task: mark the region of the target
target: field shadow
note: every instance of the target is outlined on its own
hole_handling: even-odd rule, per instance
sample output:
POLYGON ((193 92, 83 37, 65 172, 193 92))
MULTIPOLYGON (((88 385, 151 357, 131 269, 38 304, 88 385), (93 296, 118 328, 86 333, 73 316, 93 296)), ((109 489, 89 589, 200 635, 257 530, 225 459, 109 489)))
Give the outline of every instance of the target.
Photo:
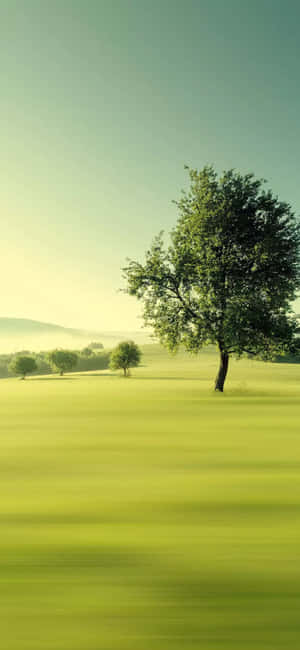
POLYGON ((143 381, 151 380, 160 381, 166 381, 164 380, 171 381, 206 381, 210 380, 208 378, 179 376, 171 376, 173 377, 167 376, 164 377, 160 376, 151 376, 143 377, 136 375, 132 375, 132 378, 136 378, 143 381))
POLYGON ((98 372, 90 372, 88 371, 84 372, 76 373, 78 377, 90 377, 88 376, 95 377, 102 377, 111 376, 109 377, 118 376, 111 373, 104 373, 100 371, 98 372))
POLYGON ((46 376, 44 377, 31 377, 31 381, 63 381, 67 380, 68 381, 78 379, 75 377, 52 377, 46 376))

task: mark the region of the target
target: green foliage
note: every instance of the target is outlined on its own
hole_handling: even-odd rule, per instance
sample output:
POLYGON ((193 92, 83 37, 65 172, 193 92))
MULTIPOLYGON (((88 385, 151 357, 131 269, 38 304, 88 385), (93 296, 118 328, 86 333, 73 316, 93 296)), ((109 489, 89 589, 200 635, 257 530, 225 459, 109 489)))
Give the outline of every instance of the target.
MULTIPOLYGON (((49 352, 42 351, 37 353, 29 352, 24 355, 24 352, 19 352, 17 354, 0 354, 0 378, 5 378, 15 373, 11 368, 13 360, 18 356, 30 356, 35 358, 37 365, 37 369, 32 373, 34 374, 45 375, 53 373, 53 367, 57 370, 57 367, 50 363, 49 356, 49 352)), ((109 367, 109 363, 110 355, 109 351, 99 349, 98 353, 93 353, 89 356, 82 356, 82 352, 77 354, 79 358, 75 367, 75 371, 81 372, 95 370, 102 370, 109 367)))
POLYGON ((10 364, 5 363, 7 362, 0 361, 0 378, 4 378, 9 377, 10 374, 9 367, 10 364))
POLYGON ((300 354, 296 354, 287 352, 286 354, 283 354, 275 356, 272 360, 274 363, 299 364, 300 362, 300 354))
POLYGON ((135 367, 139 365, 141 358, 142 353, 139 347, 132 341, 126 341, 120 343, 112 352, 110 358, 110 365, 111 369, 122 369, 124 373, 124 376, 128 376, 129 372, 129 368, 135 367))
POLYGON ((86 347, 82 349, 80 353, 82 357, 89 357, 93 355, 93 351, 90 347, 86 347))
POLYGON ((300 362, 300 339, 298 336, 289 350, 275 356, 272 360, 276 363, 288 363, 299 364, 300 362))
POLYGON ((26 375, 34 372, 37 368, 37 364, 35 358, 31 356, 23 355, 17 355, 12 361, 9 367, 9 369, 12 374, 18 374, 22 375, 22 378, 25 379, 26 375))
POLYGON ((76 367, 76 371, 82 371, 101 370, 105 369, 109 367, 110 355, 109 351, 102 351, 97 354, 93 354, 90 356, 86 357, 79 355, 76 367))
POLYGON ((249 354, 269 359, 291 347, 297 330, 297 321, 290 308, 299 287, 299 252, 300 236, 299 225, 289 205, 280 201, 271 192, 263 189, 264 181, 255 179, 253 174, 242 175, 232 170, 226 171, 219 179, 213 167, 204 167, 201 172, 189 169, 190 188, 177 203, 180 218, 171 234, 171 244, 166 251, 160 234, 146 254, 145 264, 130 260, 124 270, 128 292, 143 302, 145 324, 153 327, 155 333, 162 343, 172 350, 183 344, 187 350, 197 352, 204 344, 213 343, 220 349, 222 377, 218 376, 216 387, 222 390, 226 375, 229 356, 249 354))
POLYGON ((4 378, 8 377, 11 373, 10 369, 10 365, 15 355, 9 354, 1 354, 0 357, 0 378, 4 378))
POLYGON ((39 352, 34 355, 36 359, 38 366, 38 370, 39 374, 51 374, 52 370, 52 368, 48 358, 47 353, 43 352, 39 352))
POLYGON ((64 372, 70 371, 76 366, 78 359, 78 354, 72 351, 60 349, 56 349, 49 353, 49 360, 53 367, 59 371, 61 376, 65 373, 64 372))

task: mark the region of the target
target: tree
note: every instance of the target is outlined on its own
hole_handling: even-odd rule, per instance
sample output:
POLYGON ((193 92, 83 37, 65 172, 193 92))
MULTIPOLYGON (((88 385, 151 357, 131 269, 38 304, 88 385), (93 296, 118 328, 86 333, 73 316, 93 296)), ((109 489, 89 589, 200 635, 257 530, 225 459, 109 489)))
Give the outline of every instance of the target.
POLYGON ((129 368, 138 366, 140 362, 142 354, 140 348, 132 341, 123 341, 112 351, 110 359, 110 365, 111 369, 123 369, 124 375, 125 377, 129 375, 129 368))
POLYGON ((94 354, 92 349, 90 347, 86 347, 81 350, 81 355, 84 357, 89 357, 93 355, 94 354))
POLYGON ((12 361, 9 367, 10 372, 14 374, 20 374, 22 379, 24 380, 27 374, 34 372, 38 368, 35 358, 31 356, 25 355, 17 355, 12 361))
POLYGON ((48 356, 48 355, 43 352, 40 352, 35 355, 38 366, 40 376, 41 375, 49 374, 52 372, 52 368, 49 361, 48 356))
POLYGON ((154 240, 143 264, 130 260, 124 270, 128 292, 143 302, 145 323, 152 326, 160 341, 170 349, 175 351, 181 343, 188 350, 196 352, 205 344, 214 343, 219 348, 220 364, 214 390, 223 391, 230 356, 255 355, 268 359, 292 346, 297 328, 297 320, 290 307, 300 285, 299 260, 300 233, 299 226, 291 207, 263 188, 265 181, 255 178, 253 174, 243 175, 232 170, 226 171, 219 178, 212 166, 206 166, 200 172, 189 168, 190 188, 176 203, 179 213, 179 219, 171 234, 171 244, 165 251, 161 235, 154 240))
POLYGON ((72 351, 60 349, 57 349, 50 352, 48 357, 50 362, 53 367, 59 371, 61 376, 63 376, 64 372, 71 371, 76 365, 78 358, 77 353, 72 351))

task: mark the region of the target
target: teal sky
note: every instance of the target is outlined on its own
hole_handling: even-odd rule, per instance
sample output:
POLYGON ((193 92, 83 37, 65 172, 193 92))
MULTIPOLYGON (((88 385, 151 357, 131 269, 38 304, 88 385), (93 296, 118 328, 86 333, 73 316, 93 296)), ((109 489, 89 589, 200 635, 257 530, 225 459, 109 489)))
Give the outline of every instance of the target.
POLYGON ((122 285, 121 270, 127 256, 141 259, 153 236, 161 229, 169 231, 177 217, 173 203, 186 183, 184 164, 200 167, 213 162, 219 171, 230 166, 268 178, 271 188, 300 212, 300 126, 299 41, 300 3, 292 0, 105 0, 0 0, 1 62, 0 130, 2 249, 0 260, 2 281, 1 312, 3 316, 27 317, 72 326, 109 330, 137 329, 141 323, 136 300, 117 292, 122 285))

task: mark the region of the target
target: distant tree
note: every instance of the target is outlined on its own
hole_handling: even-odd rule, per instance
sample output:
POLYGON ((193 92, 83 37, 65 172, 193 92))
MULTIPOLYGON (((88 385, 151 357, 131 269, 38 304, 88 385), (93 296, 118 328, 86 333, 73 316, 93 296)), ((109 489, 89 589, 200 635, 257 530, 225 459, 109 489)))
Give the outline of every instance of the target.
MULTIPOLYGON (((4 378, 9 376, 10 372, 9 373, 9 368, 6 362, 4 362, 0 360, 0 378, 4 378)), ((14 372, 13 374, 15 374, 14 372)))
POLYGON ((52 372, 52 367, 49 361, 47 353, 43 352, 40 352, 35 355, 37 361, 39 373, 41 375, 47 374, 51 374, 52 372))
POLYGON ((88 348, 93 349, 91 350, 96 349, 103 349, 104 346, 103 345, 101 342, 91 342, 88 346, 88 348))
POLYGON ((124 270, 128 292, 143 302, 145 323, 152 326, 157 337, 170 349, 175 350, 181 344, 188 350, 197 352, 204 344, 217 343, 220 357, 220 365, 214 390, 223 391, 230 356, 255 355, 270 359, 291 347, 298 327, 297 320, 290 307, 300 285, 299 260, 300 231, 298 222, 289 205, 280 201, 271 192, 262 190, 264 181, 255 179, 253 174, 243 175, 232 170, 226 171, 219 179, 213 167, 207 166, 200 171, 189 169, 190 187, 176 204, 179 211, 179 220, 171 235, 171 245, 165 251, 161 235, 156 239, 148 252, 144 264, 130 260, 124 270))
POLYGON ((85 357, 89 357, 93 355, 93 351, 90 347, 86 347, 81 350, 81 355, 85 357))
POLYGON ((21 374, 21 379, 25 379, 26 375, 34 372, 37 368, 37 364, 35 358, 31 356, 19 355, 14 358, 10 364, 9 369, 13 374, 21 374))
POLYGON ((126 341, 120 343, 112 352, 110 358, 110 365, 111 369, 122 369, 125 377, 129 375, 129 368, 136 367, 139 365, 142 354, 140 348, 132 341, 126 341))
MULTIPOLYGON (((276 356, 271 360, 276 363, 283 363, 288 364, 286 363, 300 364, 300 338, 296 337, 293 343, 288 350, 276 356)), ((298 320, 300 315, 297 315, 298 320)))
POLYGON ((84 372, 94 370, 101 370, 109 368, 110 355, 109 351, 99 350, 97 354, 96 350, 91 356, 83 356, 81 353, 78 357, 78 361, 76 367, 76 372, 84 372))
POLYGON ((63 376, 64 372, 71 371, 76 365, 78 358, 77 353, 69 350, 56 349, 50 352, 48 356, 50 362, 53 367, 59 371, 61 376, 63 376))

